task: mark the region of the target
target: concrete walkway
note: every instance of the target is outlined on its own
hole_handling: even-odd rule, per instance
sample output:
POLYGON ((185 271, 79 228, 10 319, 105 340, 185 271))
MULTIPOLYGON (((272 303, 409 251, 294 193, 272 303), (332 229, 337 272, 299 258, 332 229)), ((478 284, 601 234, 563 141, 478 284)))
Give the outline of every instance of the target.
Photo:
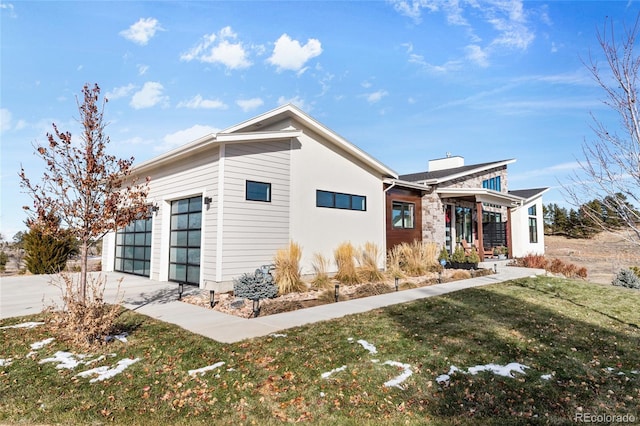
MULTIPOLYGON (((497 274, 452 282, 334 303, 283 313, 248 319, 222 313, 217 311, 178 301, 176 284, 153 281, 147 278, 115 273, 106 273, 108 280, 104 299, 109 302, 116 301, 118 279, 123 278, 121 288, 124 293, 123 305, 128 308, 145 315, 174 324, 193 332, 223 343, 231 343, 254 337, 260 337, 302 325, 328 320, 392 305, 444 294, 464 289, 483 286, 534 275, 544 274, 544 270, 500 266, 497 274)), ((44 306, 53 301, 59 303, 60 297, 60 290, 48 284, 51 280, 51 276, 30 276, 26 277, 8 277, 0 279, 0 319, 39 313, 44 306)), ((485 267, 494 267, 493 263, 485 267)))

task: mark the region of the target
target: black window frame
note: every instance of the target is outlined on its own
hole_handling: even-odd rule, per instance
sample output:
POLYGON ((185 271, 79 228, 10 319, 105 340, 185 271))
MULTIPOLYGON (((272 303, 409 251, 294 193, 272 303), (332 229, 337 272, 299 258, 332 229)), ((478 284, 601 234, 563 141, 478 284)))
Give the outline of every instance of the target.
POLYGON ((150 271, 152 244, 153 217, 149 214, 144 217, 135 220, 123 228, 117 230, 116 235, 114 266, 115 271, 139 276, 150 277, 150 271), (136 272, 141 270, 143 272, 136 272))
POLYGON ((538 231, 537 233, 538 224, 537 209, 535 204, 528 208, 528 213, 529 241, 533 244, 538 243, 538 231))
POLYGON ((346 193, 322 190, 317 189, 316 192, 316 207, 337 209, 342 210, 360 211, 367 212, 367 197, 363 195, 359 195, 346 193), (320 203, 320 194, 331 196, 331 201, 327 203, 320 203), (338 197, 342 198, 347 197, 349 201, 347 208, 343 203, 341 207, 337 202, 338 197))
POLYGON ((410 229, 412 230, 416 228, 415 207, 415 203, 411 203, 409 202, 392 200, 392 229, 397 230, 403 230, 410 229), (401 226, 397 226, 393 221, 393 214, 396 204, 400 206, 402 220, 401 221, 401 226), (413 214, 411 218, 412 226, 406 226, 407 216, 410 210, 413 214), (409 207, 413 207, 411 210, 409 207))
POLYGON ((265 182, 250 180, 246 180, 245 187, 245 200, 249 201, 266 202, 271 202, 272 198, 272 184, 269 182, 265 182), (262 185, 266 185, 267 189, 267 195, 266 199, 256 197, 250 198, 250 192, 249 187, 251 184, 262 185))

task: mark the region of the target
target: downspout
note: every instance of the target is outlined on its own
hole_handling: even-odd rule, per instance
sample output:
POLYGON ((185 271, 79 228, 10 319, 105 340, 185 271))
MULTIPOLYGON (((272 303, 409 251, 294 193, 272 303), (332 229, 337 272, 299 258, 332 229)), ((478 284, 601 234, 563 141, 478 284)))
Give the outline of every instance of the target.
MULTIPOLYGON (((387 207, 386 209, 387 204, 386 197, 389 190, 396 186, 396 181, 393 181, 391 185, 387 188, 383 190, 383 236, 384 236, 383 240, 384 248, 383 248, 385 255, 385 259, 386 259, 387 247, 387 207)), ((384 270, 387 271, 386 264, 386 260, 384 265, 384 270)))

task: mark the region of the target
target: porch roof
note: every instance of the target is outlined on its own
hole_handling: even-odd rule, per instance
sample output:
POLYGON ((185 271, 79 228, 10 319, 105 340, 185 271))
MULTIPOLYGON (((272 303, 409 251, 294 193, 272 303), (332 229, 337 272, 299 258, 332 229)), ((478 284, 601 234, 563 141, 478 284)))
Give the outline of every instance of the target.
POLYGON ((442 198, 455 198, 470 201, 480 202, 492 204, 509 207, 521 206, 525 199, 515 195, 483 188, 441 188, 436 190, 436 193, 442 198))

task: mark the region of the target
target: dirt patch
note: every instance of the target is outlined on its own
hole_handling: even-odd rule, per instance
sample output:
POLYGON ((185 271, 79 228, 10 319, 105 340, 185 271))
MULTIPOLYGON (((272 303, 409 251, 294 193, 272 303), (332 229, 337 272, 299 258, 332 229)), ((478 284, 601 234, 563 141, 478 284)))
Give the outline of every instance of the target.
POLYGON ((559 236, 545 236, 545 257, 549 259, 557 258, 567 263, 572 263, 580 267, 586 267, 588 272, 587 281, 605 284, 610 284, 613 278, 621 268, 627 268, 631 266, 640 266, 640 246, 636 245, 624 240, 620 234, 600 233, 590 239, 571 239, 559 236))

